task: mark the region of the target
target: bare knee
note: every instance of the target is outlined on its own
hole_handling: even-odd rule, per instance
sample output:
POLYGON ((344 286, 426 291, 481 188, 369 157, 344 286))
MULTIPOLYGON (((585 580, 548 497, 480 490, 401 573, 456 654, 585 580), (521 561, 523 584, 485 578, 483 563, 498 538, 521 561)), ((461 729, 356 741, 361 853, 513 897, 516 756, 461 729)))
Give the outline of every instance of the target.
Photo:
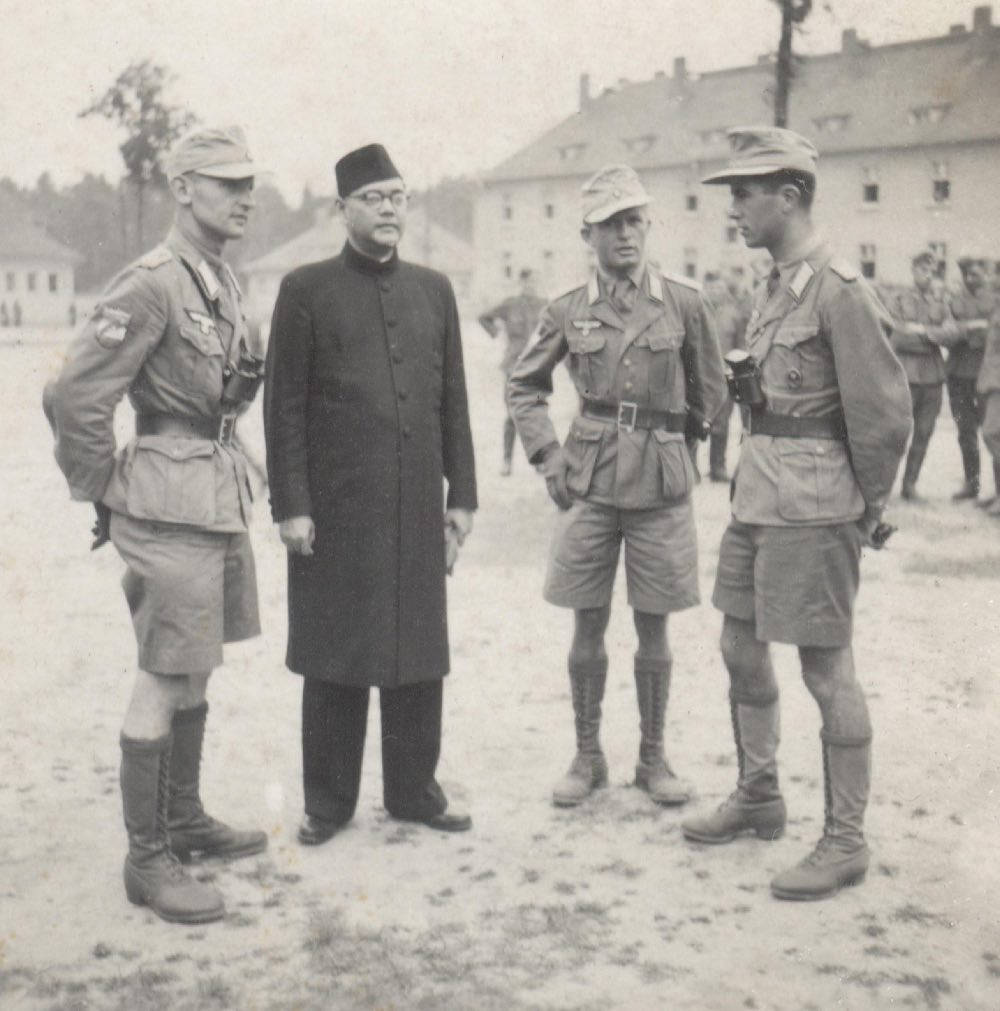
POLYGON ((604 636, 610 616, 610 606, 601 608, 583 609, 574 611, 574 633, 571 651, 571 657, 578 660, 603 659, 606 655, 604 648, 604 636))
POLYGON ((767 645, 756 639, 755 623, 738 620, 727 615, 724 620, 720 640, 720 647, 723 659, 733 681, 753 681, 759 678, 762 672, 769 667, 767 645))
POLYGON ((634 622, 638 639, 638 656, 650 659, 669 659, 669 651, 667 639, 667 616, 637 611, 634 614, 634 622))

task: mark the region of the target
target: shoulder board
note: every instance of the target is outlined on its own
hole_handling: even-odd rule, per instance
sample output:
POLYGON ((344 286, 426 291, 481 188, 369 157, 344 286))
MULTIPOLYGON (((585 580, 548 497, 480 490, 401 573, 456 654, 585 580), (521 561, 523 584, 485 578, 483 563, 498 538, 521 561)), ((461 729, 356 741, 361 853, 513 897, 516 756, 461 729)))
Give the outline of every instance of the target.
POLYGON ((698 292, 702 291, 702 285, 695 280, 687 276, 666 271, 660 271, 662 277, 666 280, 686 287, 698 292))
POLYGON ((850 282, 858 279, 859 273, 856 267, 844 258, 840 257, 835 257, 830 260, 829 265, 831 270, 844 280, 850 282))
POLYGON ((162 245, 156 247, 142 257, 136 262, 136 266, 148 269, 154 269, 172 260, 173 254, 170 249, 162 245))

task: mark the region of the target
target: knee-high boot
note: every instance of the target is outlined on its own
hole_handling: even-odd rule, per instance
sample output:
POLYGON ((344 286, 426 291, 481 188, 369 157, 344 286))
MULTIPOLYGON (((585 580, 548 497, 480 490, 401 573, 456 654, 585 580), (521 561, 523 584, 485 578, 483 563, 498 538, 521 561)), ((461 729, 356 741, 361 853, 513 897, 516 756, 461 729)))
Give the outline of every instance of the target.
POLYGON ((169 778, 168 829, 172 851, 183 861, 189 860, 194 852, 204 857, 216 856, 232 859, 260 853, 267 848, 267 834, 259 830, 244 831, 234 829, 205 813, 200 796, 200 769, 208 707, 206 701, 196 707, 177 711, 172 720, 173 744, 169 764, 169 778))
POLYGON ((771 883, 772 893, 781 899, 819 899, 833 894, 842 887, 863 881, 869 865, 870 854, 863 835, 863 822, 870 789, 871 761, 871 738, 847 738, 822 730, 821 737, 823 756, 825 799, 825 815, 823 836, 811 854, 796 866, 776 876, 771 883))
POLYGON ((188 875, 170 849, 167 831, 168 780, 171 745, 170 734, 156 740, 137 740, 121 735, 122 760, 120 776, 124 821, 130 846, 123 873, 126 895, 131 903, 148 906, 164 920, 183 923, 204 923, 221 918, 225 912, 221 894, 212 886, 198 882, 188 875))
POLYGON ((651 799, 660 804, 671 806, 682 805, 690 799, 690 788, 676 776, 665 758, 663 736, 672 665, 671 661, 635 656, 634 673, 640 717, 640 751, 636 771, 636 785, 650 794, 651 799))
POLYGON ((746 832, 753 832, 761 839, 774 840, 783 833, 786 822, 786 807, 779 790, 776 755, 780 737, 780 713, 778 695, 764 697, 746 696, 730 692, 730 708, 738 765, 738 787, 717 810, 707 815, 694 817, 682 823, 682 833, 691 841, 710 843, 726 843, 746 832))
POLYGON ((608 771, 606 760, 599 743, 599 733, 602 703, 608 666, 607 658, 586 661, 569 661, 569 673, 575 721, 577 750, 567 774, 557 783, 553 791, 553 803, 557 806, 575 806, 582 802, 593 790, 607 785, 608 771))

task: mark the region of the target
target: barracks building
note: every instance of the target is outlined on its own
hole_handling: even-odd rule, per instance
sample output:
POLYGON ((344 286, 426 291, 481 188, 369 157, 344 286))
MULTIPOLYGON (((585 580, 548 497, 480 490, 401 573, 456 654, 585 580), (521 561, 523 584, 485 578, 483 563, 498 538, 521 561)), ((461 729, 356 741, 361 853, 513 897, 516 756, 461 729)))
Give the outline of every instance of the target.
MULTIPOLYGON (((879 284, 908 283, 911 254, 928 246, 936 250, 950 283, 957 279, 956 257, 967 244, 1000 254, 1000 186, 996 186, 996 166, 1000 158, 1000 27, 993 26, 991 6, 974 9, 971 26, 953 25, 946 36, 873 47, 851 30, 844 31, 839 52, 801 58, 791 90, 789 126, 814 140, 822 157, 814 216, 834 246, 879 284)), ((588 269, 588 250, 579 237, 579 190, 585 179, 605 163, 626 162, 636 168, 654 199, 649 251, 663 269, 700 278, 706 270, 728 267, 747 273, 752 256, 727 218, 728 189, 701 186, 698 180, 728 160, 727 127, 773 121, 774 60, 763 56, 757 64, 696 75, 677 57, 671 76, 660 72, 650 81, 620 84, 592 97, 588 74, 581 75, 579 110, 486 174, 475 214, 476 273, 473 279, 473 299, 484 304, 516 288, 518 273, 524 266, 537 270, 542 293, 551 297, 580 280, 588 269)))

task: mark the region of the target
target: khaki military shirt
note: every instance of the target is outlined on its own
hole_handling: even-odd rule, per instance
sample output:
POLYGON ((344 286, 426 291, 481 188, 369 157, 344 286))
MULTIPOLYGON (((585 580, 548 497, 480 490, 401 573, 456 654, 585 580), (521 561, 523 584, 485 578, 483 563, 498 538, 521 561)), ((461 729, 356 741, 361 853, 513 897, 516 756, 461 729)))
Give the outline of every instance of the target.
MULTIPOLYGON (((558 440, 547 410, 554 368, 564 359, 582 401, 629 402, 638 406, 679 413, 687 411, 699 421, 712 419, 725 401, 726 388, 714 321, 694 282, 649 270, 639 274, 633 307, 624 317, 616 310, 598 276, 551 302, 543 312, 536 330, 516 364, 508 383, 508 404, 529 459, 536 463, 545 448, 558 440)), ((682 433, 660 429, 626 431, 613 422, 579 416, 573 422, 564 447, 572 465, 567 482, 570 492, 595 503, 635 509, 656 507, 689 494, 694 476, 682 433)))
POLYGON ((939 384, 945 380, 945 363, 939 344, 949 336, 959 333, 947 303, 930 292, 922 292, 915 287, 897 293, 890 305, 896 322, 892 332, 891 343, 911 384, 939 384))
POLYGON ((958 325, 958 335, 944 342, 949 349, 947 375, 967 379, 975 379, 978 375, 982 362, 989 321, 998 302, 997 293, 986 284, 974 295, 966 289, 952 296, 951 303, 952 314, 958 325))
POLYGON ((764 392, 770 411, 795 417, 844 416, 848 437, 846 442, 830 439, 744 435, 735 483, 732 514, 743 523, 782 526, 835 524, 859 519, 865 511, 880 513, 890 492, 911 428, 911 405, 907 378, 889 343, 890 316, 852 266, 836 258, 819 242, 801 261, 780 265, 780 283, 770 298, 762 285, 747 331, 747 350, 761 365, 764 392))
POLYGON ((479 322, 491 336, 496 336, 496 320, 503 321, 507 343, 501 363, 504 374, 509 376, 514 364, 519 356, 536 326, 541 312, 545 305, 545 300, 535 295, 519 294, 506 299, 497 306, 480 316, 479 322))
POLYGON ((222 412, 223 371, 227 361, 235 361, 247 336, 239 288, 229 268, 220 262, 213 265, 175 228, 162 244, 115 276, 69 351, 63 370, 48 393, 56 435, 56 458, 67 479, 73 499, 105 503, 110 509, 141 519, 189 525, 212 531, 245 531, 251 508, 245 458, 237 448, 211 439, 154 434, 139 435, 116 453, 113 423, 115 408, 126 393, 137 414, 163 414, 184 419, 218 420, 222 412))

